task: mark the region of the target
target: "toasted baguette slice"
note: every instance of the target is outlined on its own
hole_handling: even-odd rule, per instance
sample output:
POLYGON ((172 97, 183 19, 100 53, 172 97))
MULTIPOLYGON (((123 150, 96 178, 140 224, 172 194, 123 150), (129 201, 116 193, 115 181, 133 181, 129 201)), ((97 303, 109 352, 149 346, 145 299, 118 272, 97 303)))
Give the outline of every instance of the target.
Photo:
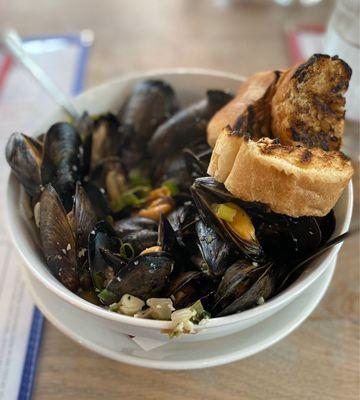
POLYGON ((315 54, 305 63, 294 67, 284 72, 278 82, 275 93, 271 102, 272 133, 274 137, 278 137, 282 144, 296 144, 301 143, 308 147, 319 147, 325 150, 340 150, 344 129, 345 101, 344 94, 348 87, 352 71, 350 67, 341 59, 320 54, 315 54))
POLYGON ((224 130, 218 140, 214 149, 208 170, 208 173, 224 184, 227 190, 237 197, 245 201, 264 203, 274 212, 294 217, 307 216, 324 216, 333 208, 354 172, 349 160, 344 154, 338 151, 331 151, 327 152, 318 148, 309 149, 303 146, 282 146, 277 139, 263 138, 256 142, 245 136, 240 136, 236 133, 230 133, 224 130))
POLYGON ((248 134, 257 140, 261 137, 270 135, 270 102, 275 86, 280 74, 277 70, 258 73, 250 77, 241 85, 235 98, 217 112, 210 121, 207 128, 207 140, 210 146, 214 147, 217 138, 224 127, 229 126, 232 130, 236 130, 243 134, 248 134))

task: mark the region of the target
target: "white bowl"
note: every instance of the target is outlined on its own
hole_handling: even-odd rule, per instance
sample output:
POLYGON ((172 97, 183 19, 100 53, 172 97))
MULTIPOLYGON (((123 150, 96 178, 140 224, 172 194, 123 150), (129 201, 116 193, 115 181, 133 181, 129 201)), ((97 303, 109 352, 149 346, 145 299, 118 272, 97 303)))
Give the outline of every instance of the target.
MULTIPOLYGON (((110 312, 84 300, 68 290, 51 275, 45 263, 34 234, 19 207, 21 188, 15 177, 10 175, 7 194, 7 215, 11 236, 18 251, 25 262, 26 270, 48 291, 48 295, 58 297, 69 303, 72 309, 83 309, 82 318, 101 324, 103 328, 120 333, 162 340, 166 339, 166 335, 160 330, 170 328, 169 322, 152 320, 138 319, 110 312)), ((240 76, 214 71, 187 69, 171 69, 158 71, 135 75, 129 75, 98 86, 83 93, 74 100, 78 110, 86 110, 93 114, 96 114, 110 110, 116 111, 130 90, 136 82, 149 78, 162 79, 170 83, 175 90, 183 106, 203 98, 207 89, 228 89, 235 92, 243 80, 240 76)), ((256 324, 274 314, 293 301, 327 269, 340 249, 341 245, 337 245, 317 259, 306 272, 293 284, 280 294, 262 305, 244 312, 224 317, 211 319, 207 325, 199 330, 197 334, 184 336, 177 340, 189 342, 207 340, 224 336, 240 331, 256 324)), ((334 209, 337 222, 335 236, 348 230, 351 218, 353 199, 352 186, 350 182, 334 209)), ((34 134, 42 132, 48 128, 52 123, 65 119, 65 115, 60 110, 42 122, 42 126, 34 134)))

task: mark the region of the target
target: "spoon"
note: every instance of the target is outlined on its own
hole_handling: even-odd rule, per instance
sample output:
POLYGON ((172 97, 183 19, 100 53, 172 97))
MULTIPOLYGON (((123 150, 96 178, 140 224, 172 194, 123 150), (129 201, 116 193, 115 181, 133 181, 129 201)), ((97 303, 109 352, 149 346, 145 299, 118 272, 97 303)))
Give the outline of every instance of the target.
POLYGON ((337 244, 342 242, 351 235, 355 234, 359 231, 358 227, 354 229, 346 232, 332 239, 319 248, 315 253, 308 257, 293 268, 285 278, 281 284, 279 290, 282 290, 286 284, 290 279, 290 278, 294 276, 296 272, 300 275, 300 274, 309 262, 313 260, 325 252, 330 248, 337 244))
POLYGON ((27 70, 37 82, 41 86, 42 86, 58 105, 75 121, 79 120, 80 116, 73 103, 68 97, 51 79, 37 63, 29 56, 24 47, 21 39, 16 31, 12 29, 8 29, 0 33, 0 41, 7 50, 19 64, 23 66, 25 70, 27 70))

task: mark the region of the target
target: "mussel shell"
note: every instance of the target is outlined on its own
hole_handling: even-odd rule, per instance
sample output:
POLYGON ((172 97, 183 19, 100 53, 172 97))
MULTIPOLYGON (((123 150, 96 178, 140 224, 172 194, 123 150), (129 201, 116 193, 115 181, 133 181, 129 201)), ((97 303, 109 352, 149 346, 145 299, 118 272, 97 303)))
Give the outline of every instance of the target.
POLYGON ((105 282, 108 275, 114 275, 118 272, 117 267, 109 264, 102 254, 101 249, 106 249, 116 254, 120 248, 120 244, 115 232, 109 223, 105 221, 99 221, 90 233, 88 243, 88 250, 89 266, 91 275, 95 289, 102 290, 104 287, 105 282))
POLYGON ((187 169, 192 181, 196 179, 196 178, 203 177, 207 175, 207 164, 201 160, 200 159, 195 153, 188 148, 184 148, 183 152, 187 169))
POLYGON ((32 197, 36 197, 40 194, 41 176, 42 144, 37 141, 21 133, 13 133, 8 140, 6 147, 6 159, 16 177, 24 187, 27 193, 32 197))
POLYGON ((103 219, 112 214, 108 201, 105 190, 99 187, 91 182, 83 182, 83 187, 88 197, 91 202, 96 215, 99 219, 103 219))
POLYGON ((217 276, 221 276, 229 265, 235 254, 235 250, 232 245, 231 242, 222 240, 215 229, 200 219, 196 223, 195 227, 198 239, 199 248, 204 260, 209 268, 209 272, 217 276))
POLYGON ((182 191, 187 191, 192 182, 186 166, 185 157, 182 153, 177 153, 171 155, 164 160, 164 162, 156 163, 152 176, 153 180, 158 187, 164 182, 168 180, 172 180, 182 191))
POLYGON ((157 231, 158 226, 157 222, 152 219, 144 217, 138 216, 133 216, 119 220, 114 223, 114 229, 120 237, 122 237, 132 232, 144 229, 145 230, 157 231))
POLYGON ((151 139, 149 143, 149 154, 156 157, 175 153, 188 145, 189 141, 204 140, 206 136, 206 127, 211 117, 228 102, 232 99, 231 95, 222 91, 214 90, 209 90, 205 99, 193 104, 186 108, 177 112, 167 121, 158 127, 151 139))
POLYGON ((56 191, 51 185, 47 185, 42 193, 40 201, 40 236, 42 245, 42 249, 48 266, 55 277, 66 287, 72 291, 76 291, 79 286, 79 277, 77 271, 77 267, 75 238, 64 208, 56 191))
POLYGON ((91 183, 96 185, 96 186, 105 190, 109 202, 117 200, 127 188, 127 175, 123 164, 120 158, 114 156, 102 159, 92 171, 89 178, 91 183))
POLYGON ((120 153, 122 142, 122 132, 120 128, 120 124, 116 116, 111 113, 107 113, 100 116, 94 120, 93 124, 91 144, 91 171, 104 159, 114 156, 118 156, 120 153))
POLYGON ((306 217, 294 218, 283 215, 272 213, 262 215, 261 221, 257 221, 256 226, 256 230, 258 238, 264 249, 265 253, 272 258, 284 261, 288 260, 301 259, 312 253, 319 247, 322 242, 322 233, 319 225, 315 217, 306 217))
POLYGON ((174 91, 168 83, 160 80, 146 80, 138 83, 134 86, 124 105, 119 114, 119 119, 123 127, 126 140, 131 137, 135 140, 141 140, 143 145, 150 137, 158 126, 170 117, 178 108, 177 100, 174 91))
POLYGON ((60 197, 66 210, 69 211, 72 206, 72 197, 75 192, 75 187, 76 181, 81 179, 81 170, 82 166, 81 155, 81 140, 79 135, 73 125, 64 122, 60 122, 51 126, 46 135, 44 145, 43 158, 41 168, 42 181, 44 185, 50 183, 53 185, 60 197))
POLYGON ((169 281, 169 278, 173 268, 174 263, 169 254, 165 252, 154 252, 141 255, 133 259, 124 267, 120 269, 118 273, 109 283, 106 288, 110 292, 115 295, 110 302, 117 301, 125 294, 130 294, 139 298, 145 301, 150 298, 157 297, 161 297, 169 281))
POLYGON ((90 201, 84 189, 78 181, 76 189, 72 211, 72 223, 73 231, 75 236, 78 261, 79 264, 82 264, 84 260, 83 259, 85 256, 87 259, 88 242, 88 238, 91 231, 94 227, 97 221, 97 217, 90 201))
POLYGON ((276 288, 276 279, 274 271, 275 267, 273 263, 269 263, 261 265, 254 264, 245 260, 239 260, 227 269, 218 288, 214 299, 215 303, 212 310, 213 315, 219 317, 235 313, 256 306, 261 298, 265 300, 272 296, 275 292, 276 288))
POLYGON ((212 281, 205 275, 199 271, 186 271, 179 274, 171 281, 169 290, 165 296, 171 298, 176 309, 177 308, 182 308, 187 307, 191 305, 197 300, 204 297, 208 293, 212 292, 214 285, 214 281, 212 281))
POLYGON ((141 230, 131 232, 121 237, 121 240, 125 243, 130 243, 134 250, 135 254, 139 254, 139 253, 147 248, 157 245, 158 239, 158 233, 155 231, 143 229, 139 229, 141 230))
MULTIPOLYGON (((228 242, 232 243, 246 256, 254 260, 262 260, 264 257, 263 249, 258 241, 248 241, 239 237, 230 229, 226 223, 215 215, 213 210, 210 204, 225 200, 225 197, 218 197, 207 189, 205 190, 200 186, 198 186, 198 182, 205 179, 203 178, 197 178, 190 190, 200 216, 202 219, 208 226, 213 228, 224 242, 228 242)), ((237 202, 236 198, 234 201, 237 202)))

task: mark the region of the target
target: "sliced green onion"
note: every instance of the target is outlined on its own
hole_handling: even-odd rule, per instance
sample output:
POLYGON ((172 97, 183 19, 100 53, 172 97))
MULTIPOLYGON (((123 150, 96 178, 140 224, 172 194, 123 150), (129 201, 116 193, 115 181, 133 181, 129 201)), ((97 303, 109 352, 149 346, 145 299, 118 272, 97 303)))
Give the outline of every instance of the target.
POLYGON ((228 222, 233 222, 237 212, 237 210, 228 205, 223 203, 224 204, 214 204, 212 207, 217 217, 224 220, 228 222))
POLYGON ((206 318, 210 318, 210 313, 205 310, 202 305, 201 300, 197 300, 191 307, 190 305, 190 309, 196 312, 196 314, 191 320, 192 322, 197 323, 206 318))
POLYGON ((113 303, 117 300, 117 296, 112 292, 106 289, 103 289, 98 295, 99 299, 103 301, 105 303, 109 304, 113 303))
POLYGON ((93 282, 96 290, 100 290, 103 289, 104 284, 104 280, 103 273, 101 272, 97 272, 93 274, 93 282))
POLYGON ((176 195, 180 191, 175 181, 171 179, 168 180, 164 182, 163 182, 162 186, 168 188, 170 191, 172 196, 176 195))
POLYGON ((111 208, 114 212, 118 212, 122 210, 128 206, 140 207, 146 200, 147 196, 151 189, 149 186, 137 186, 125 192, 117 199, 111 203, 111 208))
POLYGON ((139 167, 141 168, 135 168, 131 170, 130 171, 128 175, 131 187, 142 186, 151 186, 151 181, 146 172, 143 168, 139 167))
POLYGON ((135 251, 132 245, 131 244, 126 242, 127 243, 121 243, 120 249, 119 253, 121 258, 130 259, 134 257, 135 255, 135 251))
POLYGON ((119 308, 118 303, 114 303, 109 306, 109 311, 116 312, 117 312, 119 308))

